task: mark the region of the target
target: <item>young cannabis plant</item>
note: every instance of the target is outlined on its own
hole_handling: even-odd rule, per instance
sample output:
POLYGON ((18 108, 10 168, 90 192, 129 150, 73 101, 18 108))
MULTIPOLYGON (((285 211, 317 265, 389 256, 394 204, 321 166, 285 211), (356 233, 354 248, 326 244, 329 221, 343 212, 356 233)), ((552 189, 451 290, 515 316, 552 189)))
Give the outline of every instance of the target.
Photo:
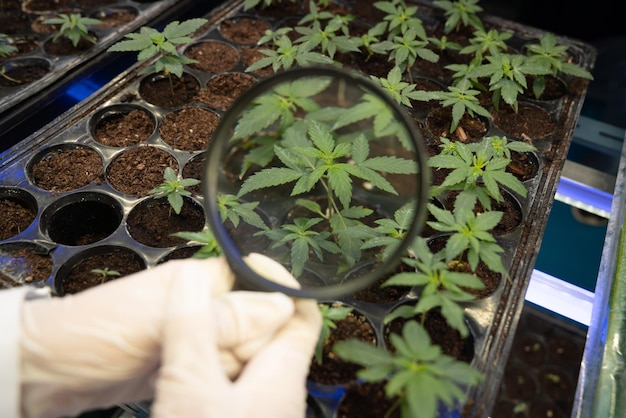
POLYGON ((479 0, 457 0, 453 1, 447 0, 435 0, 432 4, 444 10, 444 14, 446 18, 444 26, 444 32, 447 34, 453 31, 457 31, 463 27, 471 27, 477 30, 484 30, 484 26, 478 14, 483 11, 482 7, 478 5, 479 0))
POLYGON ((394 212, 394 219, 379 219, 374 222, 378 225, 372 229, 374 236, 366 241, 361 247, 361 250, 380 247, 384 247, 380 256, 384 261, 388 256, 394 252, 399 245, 405 238, 414 218, 415 209, 413 204, 407 204, 394 212))
POLYGON ((484 57, 504 53, 508 50, 508 45, 505 43, 514 35, 510 32, 500 32, 495 29, 491 29, 487 31, 482 29, 474 31, 473 37, 469 39, 470 44, 460 50, 461 54, 473 55, 478 61, 483 61, 484 57))
MULTIPOLYGON (((557 43, 556 37, 550 33, 546 33, 540 38, 539 43, 532 43, 527 46, 527 52, 528 60, 546 68, 546 74, 557 76, 559 72, 581 78, 593 80, 592 74, 575 63, 569 62, 569 58, 566 53, 568 46, 557 43)), ((535 79, 532 86, 535 97, 539 98, 545 89, 545 75, 538 75, 535 79)))
POLYGON ((177 49, 194 41, 189 35, 197 30, 209 20, 201 18, 194 18, 182 22, 174 21, 167 24, 162 32, 149 27, 141 27, 139 33, 130 33, 125 35, 126 39, 120 41, 108 48, 108 52, 116 52, 139 51, 136 61, 144 61, 160 55, 156 62, 143 69, 141 73, 162 73, 167 76, 174 75, 180 78, 183 73, 183 65, 197 62, 187 57, 177 49))
POLYGON ((352 266, 360 257, 360 247, 364 240, 371 238, 361 222, 355 221, 372 213, 368 209, 353 204, 353 179, 361 179, 370 183, 373 188, 395 195, 397 191, 381 173, 408 174, 415 173, 417 168, 414 161, 395 157, 370 157, 369 141, 361 134, 351 142, 339 142, 327 125, 311 119, 308 124, 307 137, 311 142, 287 148, 279 145, 274 145, 275 153, 284 166, 267 168, 257 172, 245 180, 240 190, 238 198, 256 190, 295 182, 291 192, 292 196, 304 195, 319 186, 325 193, 326 199, 324 208, 316 202, 297 201, 302 205, 320 216, 311 218, 295 218, 293 224, 285 224, 279 229, 264 232, 268 237, 276 242, 274 247, 291 242, 291 259, 293 272, 296 276, 300 274, 310 252, 314 253, 320 261, 324 261, 322 250, 335 254, 341 253, 346 262, 346 268, 352 266), (312 227, 325 220, 330 224, 331 230, 314 231, 312 227), (340 244, 341 250, 337 245, 334 240, 340 244))
POLYGON ((389 53, 389 60, 394 62, 395 65, 401 68, 404 68, 410 78, 412 78, 410 69, 418 58, 420 58, 434 63, 439 60, 439 56, 428 47, 428 39, 417 39, 417 33, 413 28, 409 28, 407 31, 400 35, 394 36, 392 41, 385 41, 385 48, 389 53))
POLYGON ((285 35, 281 35, 274 43, 272 48, 259 50, 265 57, 260 59, 246 68, 245 72, 252 72, 266 67, 271 66, 274 72, 278 72, 281 69, 288 69, 295 65, 304 66, 314 64, 332 64, 333 60, 328 56, 316 51, 311 50, 310 46, 306 44, 293 44, 290 38, 285 35))
POLYGON ((481 289, 485 286, 478 277, 470 273, 455 271, 449 267, 442 252, 433 254, 429 248, 424 238, 417 237, 410 246, 414 257, 403 257, 403 263, 413 268, 413 271, 398 273, 386 281, 382 286, 407 286, 412 287, 419 286, 423 288, 415 305, 407 304, 401 305, 392 311, 385 319, 387 323, 398 317, 411 318, 421 314, 422 325, 425 321, 428 312, 438 307, 442 315, 450 326, 459 331, 463 339, 469 335, 469 330, 466 324, 462 303, 474 300, 474 296, 466 291, 466 289, 481 289))
POLYGON ((101 276, 101 284, 105 282, 107 278, 116 276, 117 277, 121 275, 118 271, 112 270, 111 270, 107 267, 106 267, 102 269, 92 269, 91 272, 93 273, 101 276))
POLYGON ((99 19, 84 17, 79 14, 67 14, 61 13, 56 17, 47 19, 42 22, 45 24, 52 24, 61 25, 59 29, 53 38, 53 42, 55 42, 62 37, 69 39, 75 48, 82 38, 94 44, 97 42, 96 38, 89 34, 88 26, 100 24, 102 23, 99 19))
POLYGON ((391 40, 394 36, 405 34, 409 30, 413 30, 416 36, 422 40, 426 40, 427 36, 421 20, 417 16, 418 6, 407 6, 403 0, 394 0, 390 1, 378 1, 374 3, 374 6, 385 13, 383 21, 387 23, 387 31, 391 40))
POLYGON ((176 214, 180 214, 184 202, 183 198, 191 195, 191 193, 184 188, 199 184, 200 180, 191 178, 179 180, 177 174, 171 167, 167 167, 164 172, 164 182, 148 192, 157 199, 166 197, 171 207, 176 214))
POLYGON ((429 158, 428 163, 429 167, 452 169, 440 185, 431 187, 431 193, 434 197, 446 190, 455 190, 460 192, 455 201, 455 207, 473 208, 477 200, 485 208, 490 209, 492 199, 498 202, 504 200, 499 187, 504 186, 523 197, 527 195, 526 186, 516 177, 505 169, 511 163, 510 151, 515 150, 522 152, 535 150, 534 146, 518 141, 507 141, 505 137, 489 136, 483 138, 480 142, 471 144, 450 141, 442 137, 442 152, 429 158))
POLYGON ((398 401, 386 415, 387 418, 399 407, 403 418, 421 417, 426 418, 435 418, 441 403, 453 408, 466 401, 465 389, 469 386, 478 385, 484 377, 467 363, 458 361, 442 353, 440 347, 431 343, 430 337, 425 329, 415 321, 409 321, 403 326, 402 335, 390 334, 390 343, 395 349, 393 353, 382 347, 376 347, 355 339, 339 342, 334 345, 333 350, 340 358, 356 363, 365 368, 356 373, 360 379, 369 382, 386 382, 385 389, 387 398, 398 397, 398 401))
POLYGON ((353 310, 353 308, 348 306, 337 306, 320 303, 318 305, 322 320, 322 326, 314 354, 315 360, 318 364, 322 364, 323 360, 323 352, 324 346, 327 342, 333 330, 337 327, 336 322, 345 319, 353 310))
POLYGON ((505 275, 506 271, 500 255, 504 250, 496 241, 491 231, 501 220, 504 212, 496 211, 488 211, 476 214, 471 208, 461 207, 456 207, 452 212, 438 207, 432 204, 428 204, 428 210, 434 217, 436 221, 427 221, 428 225, 437 231, 451 234, 447 240, 444 252, 446 262, 453 266, 458 263, 462 263, 465 256, 472 271, 476 271, 479 262, 483 261, 490 270, 505 275))
POLYGON ((416 85, 406 82, 402 80, 402 71, 399 66, 394 66, 389 72, 386 77, 377 77, 372 75, 369 77, 384 89, 397 103, 402 104, 412 109, 411 99, 417 100, 420 94, 415 91, 416 85))
MULTIPOLYGON (((467 113, 471 117, 478 115, 491 119, 492 117, 491 113, 481 105, 478 96, 481 91, 474 89, 469 79, 461 79, 457 84, 449 85, 446 91, 428 91, 420 90, 415 92, 412 96, 415 100, 427 101, 436 100, 444 107, 450 107, 452 114, 452 119, 449 132, 452 133, 459 129, 459 124, 463 115, 467 113)), ((460 139, 467 136, 463 133, 459 132, 460 139)))
POLYGON ((319 21, 314 21, 310 27, 304 26, 298 26, 294 29, 302 35, 295 42, 299 48, 303 48, 307 51, 319 50, 321 54, 333 59, 336 52, 358 52, 359 48, 351 39, 348 35, 337 33, 342 27, 332 23, 328 23, 323 29, 319 21))
POLYGON ((202 231, 197 232, 189 231, 182 231, 171 234, 171 236, 187 240, 189 245, 200 245, 200 248, 193 254, 192 258, 199 259, 204 259, 219 256, 222 254, 222 250, 213 233, 209 228, 205 227, 202 231))
POLYGON ((487 62, 478 66, 473 70, 472 75, 475 79, 488 78, 489 90, 493 92, 493 104, 498 109, 501 98, 517 112, 518 106, 518 95, 523 93, 527 86, 527 76, 544 75, 546 72, 546 65, 527 59, 524 55, 502 53, 486 56, 487 62))

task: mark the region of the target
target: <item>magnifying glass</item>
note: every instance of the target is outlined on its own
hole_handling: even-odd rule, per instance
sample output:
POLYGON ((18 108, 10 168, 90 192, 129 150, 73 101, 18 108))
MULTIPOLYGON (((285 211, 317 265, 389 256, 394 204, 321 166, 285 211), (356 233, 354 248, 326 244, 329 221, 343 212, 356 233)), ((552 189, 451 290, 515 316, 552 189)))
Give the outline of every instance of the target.
POLYGON ((260 81, 243 94, 223 116, 208 147, 204 173, 205 203, 209 225, 237 278, 239 287, 254 290, 282 292, 290 296, 319 299, 337 299, 365 288, 396 266, 423 225, 428 197, 429 175, 422 136, 414 121, 390 96, 372 81, 358 74, 333 67, 300 67, 281 72, 260 81), (245 263, 245 255, 260 252, 285 266, 298 281, 298 286, 288 286, 256 272, 245 263))

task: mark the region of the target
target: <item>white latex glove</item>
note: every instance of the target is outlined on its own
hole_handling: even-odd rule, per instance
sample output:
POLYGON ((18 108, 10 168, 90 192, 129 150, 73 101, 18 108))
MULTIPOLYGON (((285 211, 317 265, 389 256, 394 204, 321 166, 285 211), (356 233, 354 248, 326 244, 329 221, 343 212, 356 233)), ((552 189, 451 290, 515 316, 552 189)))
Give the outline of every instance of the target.
MULTIPOLYGON (((166 417, 238 416, 221 414, 220 409, 211 409, 209 414, 203 414, 203 408, 220 408, 209 404, 214 398, 223 402, 222 397, 212 389, 240 373, 243 364, 257 364, 251 357, 282 348, 272 346, 276 342, 291 343, 294 335, 302 334, 301 348, 312 350, 319 331, 319 318, 311 315, 310 322, 302 322, 299 301, 294 315, 294 303, 284 295, 252 292, 228 292, 233 282, 232 272, 223 258, 216 259, 171 261, 160 266, 98 286, 78 294, 49 300, 36 300, 25 303, 22 312, 22 412, 25 418, 73 415, 85 410, 154 398, 155 385, 157 389, 153 415, 166 417), (266 346, 257 341, 267 342, 268 335, 275 336, 266 346)), ((301 386, 304 391, 305 369, 301 386)), ((302 390, 295 388, 299 397, 302 390)))

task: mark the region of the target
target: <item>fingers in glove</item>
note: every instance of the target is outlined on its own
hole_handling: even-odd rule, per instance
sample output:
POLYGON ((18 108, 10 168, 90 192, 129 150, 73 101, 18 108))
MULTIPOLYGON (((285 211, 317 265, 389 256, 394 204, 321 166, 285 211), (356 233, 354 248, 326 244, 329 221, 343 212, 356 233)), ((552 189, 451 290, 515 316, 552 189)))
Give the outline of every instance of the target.
POLYGON ((260 418, 294 418, 304 416, 306 408, 306 379, 314 349, 321 329, 321 316, 316 302, 312 300, 296 300, 296 314, 257 355, 247 363, 236 383, 241 393, 257 393, 262 396, 255 397, 255 417, 260 418))
POLYGON ((295 308, 292 299, 280 293, 268 293, 240 291, 225 294, 215 299, 213 306, 217 329, 217 339, 223 359, 223 363, 228 376, 232 378, 239 374, 241 366, 257 353, 291 317, 294 313, 295 308))

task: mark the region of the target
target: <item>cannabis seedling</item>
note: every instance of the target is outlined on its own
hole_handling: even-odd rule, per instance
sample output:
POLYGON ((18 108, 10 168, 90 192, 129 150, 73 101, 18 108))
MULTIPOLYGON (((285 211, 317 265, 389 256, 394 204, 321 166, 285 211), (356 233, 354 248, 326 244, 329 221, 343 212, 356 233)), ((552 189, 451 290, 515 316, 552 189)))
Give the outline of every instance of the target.
MULTIPOLYGON (((540 38, 539 43, 532 43, 527 46, 527 55, 530 62, 534 62, 546 68, 546 74, 557 76, 559 72, 581 78, 593 80, 592 74, 578 65, 569 61, 569 57, 566 53, 568 46, 564 45, 558 43, 555 36, 550 33, 546 33, 540 38)), ((545 75, 538 75, 533 82, 533 92, 535 97, 539 98, 545 89, 545 75)))
POLYGON ((246 68, 245 72, 252 72, 266 67, 271 66, 274 72, 278 72, 281 69, 288 69, 296 64, 302 66, 313 64, 332 64, 333 60, 328 56, 312 50, 307 44, 293 44, 289 37, 285 35, 281 35, 273 44, 273 49, 263 49, 259 51, 266 56, 260 59, 246 68))
POLYGON ((403 304, 396 308, 385 318, 385 322, 389 322, 398 317, 411 318, 421 314, 421 323, 424 324, 428 312, 438 307, 442 315, 450 326, 459 331, 463 339, 469 335, 469 330, 466 325, 464 312, 461 304, 475 299, 476 298, 465 289, 483 289, 484 285, 478 277, 468 272, 453 271, 449 266, 442 251, 433 254, 429 248, 424 238, 417 237, 410 246, 414 257, 404 257, 402 262, 414 270, 396 274, 387 280, 382 286, 406 286, 410 287, 421 286, 422 288, 419 298, 415 304, 403 304))
POLYGON ((448 107, 451 109, 452 119, 449 132, 453 133, 458 130, 458 137, 462 140, 467 137, 464 131, 460 130, 459 124, 464 114, 468 114, 472 119, 476 115, 482 116, 488 119, 492 118, 491 113, 481 105, 478 96, 481 91, 474 89, 469 79, 461 79, 457 84, 449 85, 446 91, 428 91, 420 90, 411 95, 413 99, 423 101, 437 100, 444 107, 448 107))
POLYGON ((316 345, 314 356, 317 363, 322 365, 323 357, 323 352, 324 346, 327 342, 333 330, 337 328, 336 322, 345 319, 353 310, 353 308, 348 306, 336 306, 320 303, 322 304, 318 304, 319 309, 322 319, 322 326, 317 344, 316 345))
POLYGON ((99 19, 84 17, 79 14, 66 14, 62 13, 56 17, 44 20, 43 24, 52 24, 61 25, 59 29, 53 38, 53 42, 55 42, 62 37, 69 39, 75 48, 82 38, 94 44, 97 42, 96 38, 89 33, 88 26, 93 25, 97 25, 102 23, 99 19))
POLYGON ((118 278, 121 274, 117 271, 113 270, 111 270, 107 267, 106 267, 102 269, 92 269, 91 272, 95 274, 97 274, 101 276, 101 284, 105 282, 109 276, 110 277, 117 276, 118 278))
POLYGON ((430 337, 425 329, 415 321, 409 321, 403 326, 402 335, 390 334, 390 340, 395 352, 354 339, 339 342, 334 345, 333 350, 340 358, 360 365, 365 368, 357 372, 357 376, 367 382, 386 382, 385 391, 387 398, 399 397, 397 402, 384 416, 389 417, 399 407, 403 418, 419 417, 428 418, 436 417, 440 403, 455 408, 457 402, 462 403, 466 401, 465 389, 469 386, 478 385, 484 377, 469 365, 442 353, 440 347, 431 343, 430 337))
POLYGON ((461 191, 455 200, 455 205, 467 208, 473 208, 477 200, 487 209, 491 209, 491 200, 502 201, 503 197, 500 190, 502 185, 523 197, 527 196, 527 189, 519 179, 505 170, 511 161, 510 156, 511 151, 527 152, 536 149, 532 145, 519 141, 508 141, 505 137, 487 136, 477 143, 469 144, 451 141, 445 138, 441 138, 441 152, 428 158, 428 166, 440 169, 443 168, 452 170, 440 185, 431 187, 431 195, 436 196, 446 190, 461 191))
POLYGON ((474 55, 479 61, 483 60, 485 56, 496 55, 500 53, 505 53, 508 49, 508 45, 505 43, 514 35, 510 32, 500 32, 495 29, 491 29, 487 31, 481 29, 475 31, 472 38, 469 39, 470 44, 459 51, 462 54, 474 55))
POLYGON ((517 54, 498 53, 486 57, 487 62, 475 67, 472 73, 472 77, 476 79, 485 78, 489 80, 488 83, 489 90, 493 92, 493 103, 497 110, 501 98, 505 103, 509 105, 517 112, 518 106, 518 95, 523 93, 528 86, 527 79, 528 76, 544 75, 547 71, 545 64, 537 61, 529 60, 526 56, 517 54))
POLYGON ((452 269, 458 264, 462 264, 465 256, 472 271, 476 271, 479 262, 482 261, 491 270, 498 273, 506 274, 506 270, 503 264, 501 254, 505 251, 497 242, 491 231, 501 220, 504 212, 496 211, 490 211, 475 213, 472 208, 463 207, 458 205, 453 211, 442 209, 432 204, 428 204, 428 210, 434 217, 436 221, 427 221, 428 225, 437 231, 451 234, 447 239, 444 251, 445 259, 452 269))
POLYGON ((157 199, 166 197, 171 208, 176 214, 180 214, 184 202, 183 198, 191 195, 191 193, 184 188, 199 184, 200 180, 191 178, 179 180, 177 174, 171 167, 167 167, 164 172, 164 182, 148 192, 157 199))
POLYGON ((483 30, 484 26, 479 16, 483 9, 479 4, 478 6, 479 0, 458 0, 454 1, 444 0, 435 0, 432 4, 444 10, 444 14, 446 18, 444 26, 444 31, 446 34, 464 27, 470 27, 479 30, 483 30))
POLYGON ((161 54, 156 62, 141 71, 144 73, 162 73, 169 77, 171 73, 180 78, 183 72, 183 65, 190 64, 197 61, 189 58, 179 51, 180 47, 194 41, 189 35, 197 30, 209 20, 195 17, 182 22, 174 21, 167 24, 162 32, 149 27, 141 27, 139 33, 131 33, 124 35, 127 39, 119 41, 108 49, 109 52, 116 52, 139 51, 136 61, 144 61, 161 54))

